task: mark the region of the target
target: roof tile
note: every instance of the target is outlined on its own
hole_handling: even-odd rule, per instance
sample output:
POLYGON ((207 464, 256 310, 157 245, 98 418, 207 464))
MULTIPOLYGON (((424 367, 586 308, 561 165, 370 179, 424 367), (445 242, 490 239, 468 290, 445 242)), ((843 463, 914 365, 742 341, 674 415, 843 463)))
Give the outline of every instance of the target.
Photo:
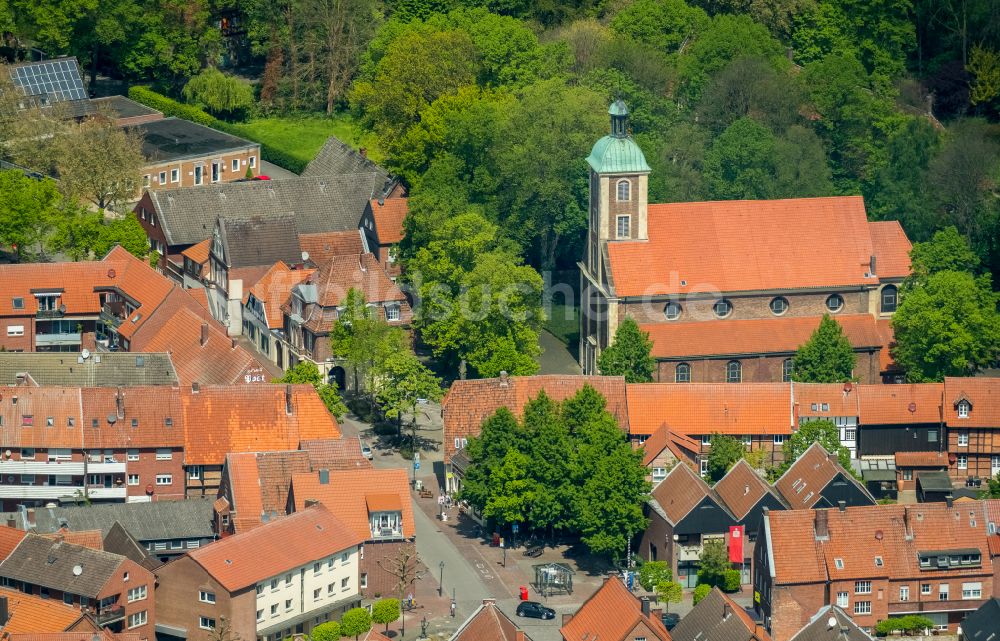
POLYGON ((415 520, 406 471, 401 469, 369 469, 365 470, 330 470, 328 483, 320 483, 319 473, 293 474, 291 490, 296 511, 304 510, 306 500, 317 500, 338 515, 348 527, 365 540, 371 539, 368 501, 370 496, 395 495, 402 512, 403 537, 410 538, 415 535, 415 520))
POLYGON ((565 641, 590 641, 598 638, 602 641, 626 641, 627 635, 643 622, 658 641, 670 641, 671 637, 661 622, 655 618, 646 616, 642 614, 640 601, 631 593, 617 577, 606 578, 602 585, 579 609, 568 622, 559 629, 565 641))

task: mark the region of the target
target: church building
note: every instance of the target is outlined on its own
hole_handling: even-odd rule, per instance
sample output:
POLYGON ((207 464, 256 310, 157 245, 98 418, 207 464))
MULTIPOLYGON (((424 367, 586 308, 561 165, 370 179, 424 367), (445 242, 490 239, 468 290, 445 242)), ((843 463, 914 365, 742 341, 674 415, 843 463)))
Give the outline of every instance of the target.
POLYGON ((651 337, 657 366, 654 379, 664 382, 777 382, 791 380, 793 355, 817 327, 823 314, 829 314, 841 324, 857 355, 855 375, 863 383, 890 382, 900 377, 889 356, 892 334, 890 319, 897 307, 899 284, 910 274, 910 243, 898 221, 868 222, 862 196, 648 204, 647 191, 650 168, 628 129, 628 109, 620 99, 610 106, 611 132, 596 143, 587 159, 590 169, 589 224, 585 255, 581 264, 581 306, 580 359, 584 374, 596 374, 599 353, 610 344, 620 323, 631 315, 651 337))

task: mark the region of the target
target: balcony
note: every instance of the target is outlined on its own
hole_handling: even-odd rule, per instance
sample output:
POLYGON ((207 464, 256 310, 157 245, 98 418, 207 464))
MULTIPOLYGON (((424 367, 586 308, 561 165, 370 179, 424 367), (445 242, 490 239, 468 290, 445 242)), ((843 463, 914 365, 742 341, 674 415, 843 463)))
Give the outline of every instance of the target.
POLYGON ((37 346, 79 345, 81 342, 81 333, 60 333, 44 334, 38 333, 35 338, 37 346))
POLYGON ((123 486, 117 487, 89 486, 87 489, 87 495, 90 500, 125 500, 127 495, 127 488, 123 486))
POLYGON ((103 305, 100 315, 99 320, 109 326, 116 328, 125 320, 127 311, 123 302, 110 302, 103 305))
POLYGON ((36 318, 42 320, 62 319, 66 314, 65 306, 61 306, 55 309, 41 310, 41 309, 36 312, 36 318))
POLYGON ((890 615, 914 614, 932 612, 969 611, 976 610, 984 603, 984 599, 952 599, 948 600, 930 600, 922 601, 890 602, 888 607, 890 615))
POLYGON ((56 500, 62 497, 82 496, 84 487, 77 485, 23 485, 5 484, 0 486, 0 498, 7 499, 23 499, 56 500))
POLYGON ((126 463, 117 461, 111 458, 107 458, 102 460, 88 462, 86 468, 87 474, 123 474, 126 470, 126 463))
POLYGON ((116 606, 118 607, 104 608, 95 616, 96 623, 100 626, 106 626, 122 620, 125 618, 125 610, 124 606, 116 606))
POLYGON ((16 474, 63 475, 82 476, 84 472, 84 463, 75 461, 49 461, 19 460, 2 460, 0 464, 0 476, 16 474))

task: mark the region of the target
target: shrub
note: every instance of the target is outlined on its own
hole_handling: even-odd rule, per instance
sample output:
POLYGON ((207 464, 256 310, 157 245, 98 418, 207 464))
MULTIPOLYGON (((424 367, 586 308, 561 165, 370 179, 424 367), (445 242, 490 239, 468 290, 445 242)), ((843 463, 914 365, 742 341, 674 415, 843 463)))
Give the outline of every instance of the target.
POLYGON ((740 589, 741 581, 741 574, 739 570, 732 569, 724 571, 723 584, 722 589, 726 592, 735 592, 740 589))
POLYGON ((646 561, 639 566, 638 579, 640 585, 647 591, 653 591, 660 582, 672 580, 672 572, 666 562, 662 561, 646 561))
POLYGON ((225 115, 229 117, 242 116, 253 105, 254 95, 252 85, 236 77, 224 74, 216 68, 209 67, 190 79, 183 89, 183 95, 188 102, 205 106, 208 110, 218 115, 225 115))
POLYGON ((338 641, 341 637, 341 631, 339 623, 335 622, 327 622, 316 626, 311 632, 310 637, 311 641, 338 641))
POLYGON ((693 594, 693 604, 696 605, 711 592, 712 586, 707 584, 701 583, 695 587, 693 594))
POLYGON ((400 618, 400 604, 398 599, 392 598, 387 598, 375 602, 372 606, 372 622, 377 623, 384 624, 388 631, 388 624, 393 622, 400 618))
POLYGON ((913 634, 918 633, 925 629, 932 629, 935 623, 930 619, 926 617, 918 615, 905 615, 907 616, 891 618, 881 621, 875 627, 876 634, 880 636, 885 636, 893 632, 898 631, 908 634, 913 634))
POLYGON ((340 631, 343 636, 352 636, 356 637, 370 630, 372 625, 372 619, 370 614, 366 608, 357 607, 347 611, 341 618, 340 627, 340 631))

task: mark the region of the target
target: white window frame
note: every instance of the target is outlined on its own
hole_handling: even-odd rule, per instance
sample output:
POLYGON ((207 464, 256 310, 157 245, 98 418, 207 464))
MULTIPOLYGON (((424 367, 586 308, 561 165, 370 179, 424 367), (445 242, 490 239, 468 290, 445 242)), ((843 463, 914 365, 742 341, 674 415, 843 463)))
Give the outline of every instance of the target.
POLYGON ((968 456, 964 454, 958 454, 956 458, 956 465, 957 469, 962 470, 968 469, 968 456))
POLYGON ((708 458, 703 458, 699 460, 700 475, 705 476, 708 472, 708 458))
POLYGON ((711 435, 709 434, 703 434, 701 438, 701 443, 703 446, 710 445, 711 443, 711 435))
POLYGON ((949 600, 950 596, 950 584, 946 583, 939 584, 938 597, 941 601, 949 600))
POLYGON ((872 611, 872 601, 855 601, 854 606, 854 615, 870 615, 872 611))
POLYGON ((126 451, 126 461, 140 461, 140 449, 131 448, 126 451))
POLYGON ((214 618, 201 615, 199 617, 199 628, 206 630, 211 630, 215 629, 215 624, 216 620, 214 618))
POLYGON ((967 447, 969 444, 969 434, 967 430, 962 430, 957 432, 957 445, 961 447, 967 447))
POLYGON ((929 583, 922 583, 921 586, 920 593, 923 595, 930 595, 932 592, 932 585, 929 583))
POLYGON ((849 593, 845 591, 839 591, 837 594, 837 606, 843 609, 849 607, 849 593))
POLYGON ((855 594, 861 594, 866 595, 872 593, 872 582, 869 580, 860 580, 855 582, 855 594))
POLYGON ((157 448, 156 451, 155 460, 159 461, 163 461, 172 460, 172 448, 157 448))
POLYGON ((238 158, 235 158, 231 159, 231 171, 234 172, 238 172, 240 167, 240 161, 238 158))
POLYGON ((631 238, 631 215, 626 214, 616 216, 616 238, 623 239, 631 238))
POLYGON ((962 599, 965 600, 982 599, 982 582, 966 582, 962 584, 962 599))
POLYGON ((7 328, 7 337, 24 336, 24 325, 9 325, 7 328))
POLYGON ((172 168, 170 171, 170 183, 174 184, 178 183, 180 179, 180 170, 177 168, 172 168))
POLYGON ((784 435, 779 435, 777 434, 773 436, 773 444, 776 445, 783 445, 785 439, 784 435))
POLYGON ((968 401, 963 400, 958 403, 957 412, 958 418, 968 418, 971 407, 968 401))
POLYGON ((384 308, 386 321, 389 322, 395 322, 400 320, 400 306, 397 304, 386 304, 384 308))
POLYGON ((256 156, 249 156, 248 163, 250 168, 256 169, 257 165, 256 160, 256 156))
POLYGON ((653 467, 652 470, 652 481, 655 482, 662 481, 666 476, 666 467, 653 467))
POLYGON ((127 628, 131 629, 142 626, 147 624, 148 620, 148 615, 146 610, 141 610, 143 611, 136 612, 129 615, 127 628))
POLYGON ((127 485, 132 486, 138 486, 140 483, 140 478, 139 474, 131 473, 127 475, 127 485))
POLYGON ((160 171, 158 175, 158 184, 163 185, 168 184, 166 183, 167 179, 167 172, 165 171, 160 171))
POLYGON ((899 595, 899 601, 904 602, 909 601, 909 586, 900 586, 899 595))
POLYGON ((165 486, 172 485, 172 474, 157 474, 155 478, 155 484, 158 486, 165 486))
POLYGON ((346 591, 350 589, 350 577, 343 577, 341 580, 341 591, 346 591))
POLYGON ((216 604, 216 597, 215 593, 204 590, 199 590, 199 602, 211 604, 216 604))
POLYGON ((147 585, 142 585, 132 588, 130 588, 127 593, 127 602, 130 603, 147 599, 147 585))
POLYGON ((617 202, 631 202, 631 182, 627 179, 620 179, 616 184, 616 198, 617 202), (624 198, 623 195, 623 187, 624 189, 624 198))

